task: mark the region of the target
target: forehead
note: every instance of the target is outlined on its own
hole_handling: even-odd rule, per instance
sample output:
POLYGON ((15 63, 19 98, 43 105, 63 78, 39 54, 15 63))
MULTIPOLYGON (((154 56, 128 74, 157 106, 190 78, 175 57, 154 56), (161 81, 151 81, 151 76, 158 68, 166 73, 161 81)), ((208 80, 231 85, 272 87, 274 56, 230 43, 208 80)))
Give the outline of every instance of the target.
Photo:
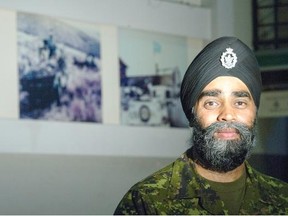
POLYGON ((219 90, 224 93, 230 93, 236 91, 246 91, 250 94, 251 94, 248 88, 245 84, 244 82, 243 82, 238 78, 230 76, 221 76, 216 78, 206 85, 202 92, 204 91, 211 90, 215 90, 215 89, 219 90))

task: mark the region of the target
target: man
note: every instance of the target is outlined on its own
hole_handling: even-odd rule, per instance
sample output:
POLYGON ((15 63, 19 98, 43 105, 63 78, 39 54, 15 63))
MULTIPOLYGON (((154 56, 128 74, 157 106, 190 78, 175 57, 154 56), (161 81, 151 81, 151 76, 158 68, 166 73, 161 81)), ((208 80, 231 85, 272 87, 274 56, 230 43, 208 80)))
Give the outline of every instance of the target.
POLYGON ((254 54, 247 46, 238 39, 233 37, 222 37, 210 43, 200 52, 187 69, 182 83, 180 95, 183 109, 193 131, 191 142, 192 147, 173 163, 157 172, 133 186, 123 198, 116 209, 114 214, 184 214, 248 214, 252 215, 259 214, 288 214, 288 184, 272 177, 267 176, 258 172, 250 166, 247 160, 255 143, 255 132, 256 116, 260 101, 260 95, 262 86, 260 70, 254 54))

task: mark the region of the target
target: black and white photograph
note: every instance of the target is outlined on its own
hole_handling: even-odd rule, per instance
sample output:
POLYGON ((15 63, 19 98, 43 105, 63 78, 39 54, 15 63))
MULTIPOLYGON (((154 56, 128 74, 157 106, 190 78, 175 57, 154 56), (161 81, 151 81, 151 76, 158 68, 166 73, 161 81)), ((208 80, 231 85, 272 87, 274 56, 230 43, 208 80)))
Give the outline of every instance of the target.
POLYGON ((187 127, 188 124, 181 107, 179 95, 181 81, 186 69, 187 63, 187 51, 189 48, 187 42, 186 37, 135 30, 127 29, 122 28, 119 32, 120 54, 120 58, 119 62, 120 66, 121 104, 121 123, 125 125, 155 126, 160 127, 187 127))

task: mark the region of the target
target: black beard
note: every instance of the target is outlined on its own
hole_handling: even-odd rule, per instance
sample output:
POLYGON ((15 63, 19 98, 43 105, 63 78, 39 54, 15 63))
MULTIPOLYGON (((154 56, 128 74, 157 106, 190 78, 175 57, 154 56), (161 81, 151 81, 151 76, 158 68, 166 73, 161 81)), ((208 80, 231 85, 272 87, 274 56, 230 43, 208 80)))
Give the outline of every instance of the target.
POLYGON ((256 141, 255 136, 256 132, 255 127, 255 123, 251 129, 244 124, 235 122, 217 122, 212 124, 206 128, 202 129, 199 122, 195 121, 193 125, 193 133, 191 141, 192 147, 188 152, 188 153, 196 163, 200 165, 204 168, 221 173, 225 173, 234 169, 241 165, 250 155, 251 151, 255 145, 256 141), (225 140, 215 139, 214 135, 216 131, 225 128, 235 128, 240 135, 240 139, 234 140, 225 140))

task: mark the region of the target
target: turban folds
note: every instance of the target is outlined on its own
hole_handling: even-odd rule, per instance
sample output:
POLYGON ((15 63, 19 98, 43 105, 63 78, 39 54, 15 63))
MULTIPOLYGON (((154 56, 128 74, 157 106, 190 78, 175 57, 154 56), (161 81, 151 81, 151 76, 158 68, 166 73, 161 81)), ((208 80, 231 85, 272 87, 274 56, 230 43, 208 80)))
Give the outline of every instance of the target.
POLYGON ((259 107, 260 100, 260 96, 262 88, 261 74, 257 60, 253 52, 250 48, 237 38, 233 37, 221 37, 211 42, 199 53, 189 66, 185 74, 181 85, 180 96, 182 107, 187 118, 190 123, 193 119, 192 108, 194 107, 197 100, 202 91, 211 81, 220 76, 232 76, 240 79, 248 88, 257 107, 259 107))

